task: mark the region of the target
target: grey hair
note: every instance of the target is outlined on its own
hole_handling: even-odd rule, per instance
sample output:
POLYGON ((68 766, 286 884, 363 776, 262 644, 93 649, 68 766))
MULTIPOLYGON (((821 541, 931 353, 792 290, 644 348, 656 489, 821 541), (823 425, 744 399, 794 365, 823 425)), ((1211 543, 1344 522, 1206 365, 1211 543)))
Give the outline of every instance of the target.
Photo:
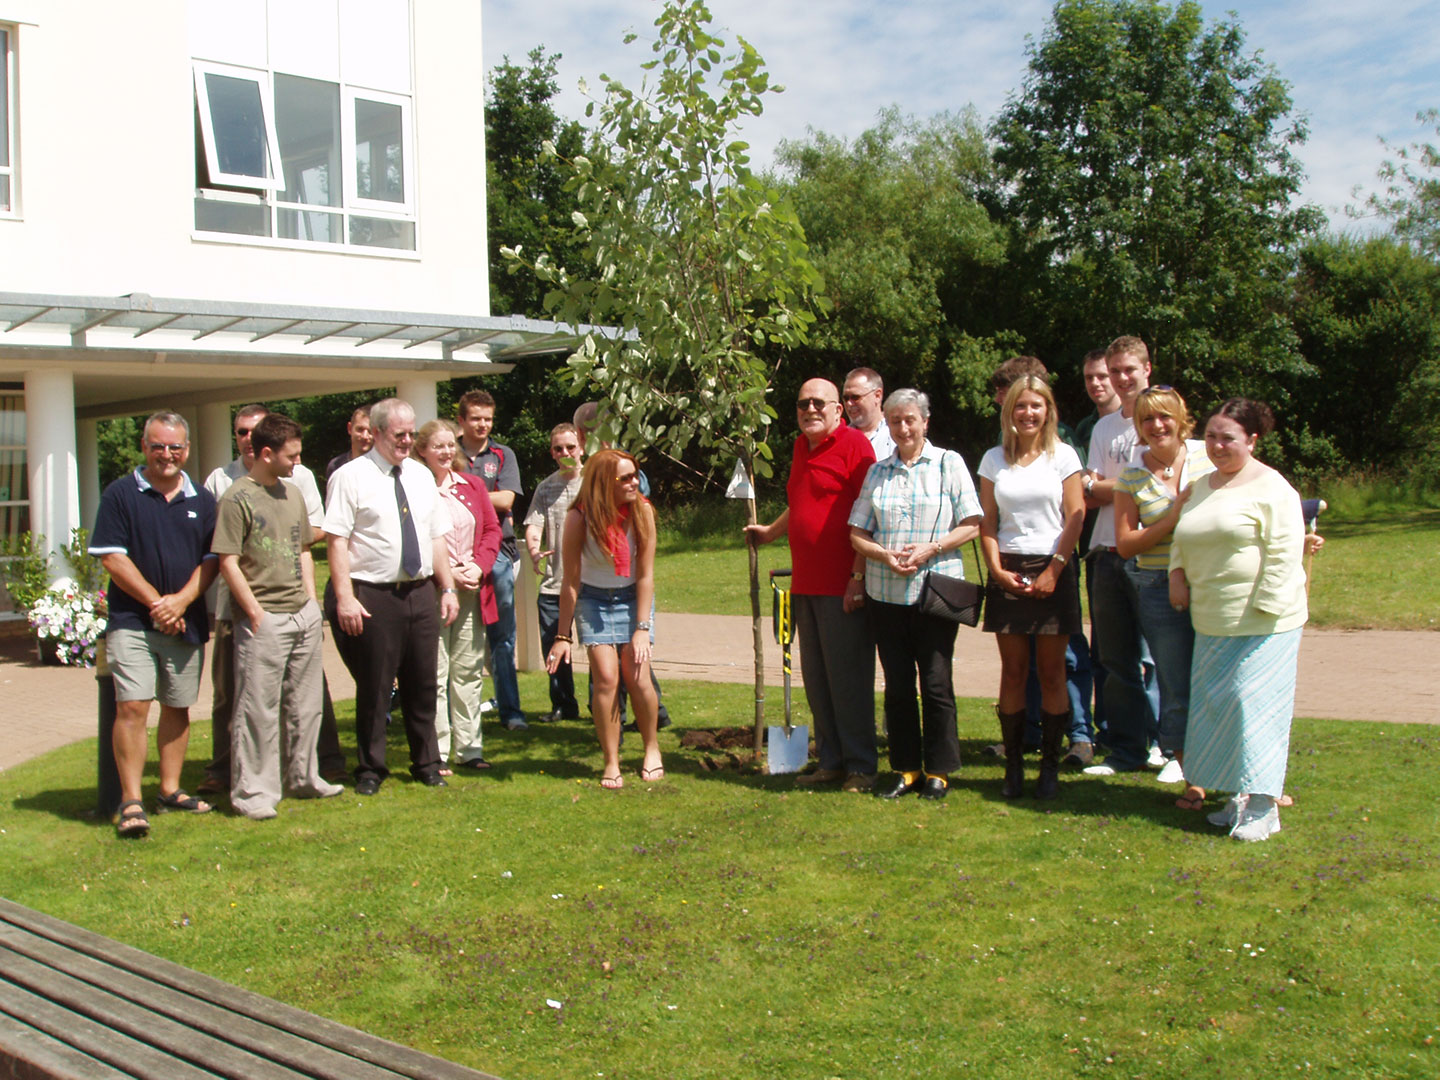
POLYGON ((186 442, 189 442, 189 426, 185 418, 177 412, 166 410, 160 410, 147 417, 142 427, 142 444, 148 437, 148 429, 153 424, 159 424, 167 426, 180 426, 185 433, 186 442))
POLYGON ((930 403, 927 393, 911 388, 902 388, 894 391, 886 398, 883 407, 883 412, 887 417, 892 409, 913 406, 918 410, 922 418, 928 420, 930 416, 930 403))
POLYGON ((397 397, 390 397, 377 402, 371 406, 370 415, 372 426, 376 431, 388 431, 390 421, 393 414, 405 413, 413 417, 414 413, 413 407, 406 401, 397 397))

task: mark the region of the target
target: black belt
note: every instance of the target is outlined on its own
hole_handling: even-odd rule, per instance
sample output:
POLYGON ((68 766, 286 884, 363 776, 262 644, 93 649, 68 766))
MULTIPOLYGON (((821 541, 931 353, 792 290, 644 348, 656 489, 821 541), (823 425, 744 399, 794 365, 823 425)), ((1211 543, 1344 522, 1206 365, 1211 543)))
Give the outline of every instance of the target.
POLYGON ((431 577, 424 577, 401 582, 372 582, 361 579, 353 579, 356 585, 363 585, 369 588, 388 592, 400 596, 406 595, 415 589, 430 582, 431 577))

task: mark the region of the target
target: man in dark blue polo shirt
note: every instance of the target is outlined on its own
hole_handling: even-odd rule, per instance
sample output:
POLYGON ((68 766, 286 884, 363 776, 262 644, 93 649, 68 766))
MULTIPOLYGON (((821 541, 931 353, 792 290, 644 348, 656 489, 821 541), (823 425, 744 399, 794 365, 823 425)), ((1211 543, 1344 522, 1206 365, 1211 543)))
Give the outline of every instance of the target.
POLYGON ((183 470, 189 454, 188 424, 174 412, 158 412, 147 419, 141 439, 146 465, 110 484, 102 498, 89 548, 109 574, 106 652, 115 685, 117 710, 113 739, 122 800, 116 825, 120 837, 144 836, 150 827, 141 800, 141 780, 148 749, 147 721, 151 701, 161 702, 158 732, 160 792, 156 809, 208 813, 210 805, 185 793, 178 785, 189 738, 189 709, 198 695, 208 623, 203 593, 217 575, 218 563, 210 551, 216 517, 216 504, 212 494, 194 485, 183 470))

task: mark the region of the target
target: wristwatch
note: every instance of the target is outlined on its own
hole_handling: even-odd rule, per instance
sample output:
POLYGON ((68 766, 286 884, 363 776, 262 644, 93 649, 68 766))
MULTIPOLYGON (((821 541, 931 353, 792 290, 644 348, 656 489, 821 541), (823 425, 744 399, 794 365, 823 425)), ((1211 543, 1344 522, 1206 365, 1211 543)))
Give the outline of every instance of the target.
POLYGON ((1095 481, 1094 476, 1088 472, 1084 474, 1083 486, 1085 494, 1091 494, 1095 481))
POLYGON ((1067 564, 1068 558, 1062 553, 1057 552, 1052 554, 1052 559, 1063 566, 1067 564))
POLYGON ((453 587, 446 587, 441 590, 442 594, 456 594, 457 590, 453 587))
POLYGON ((653 623, 649 620, 644 620, 637 622, 636 629, 648 632, 653 631, 653 623))

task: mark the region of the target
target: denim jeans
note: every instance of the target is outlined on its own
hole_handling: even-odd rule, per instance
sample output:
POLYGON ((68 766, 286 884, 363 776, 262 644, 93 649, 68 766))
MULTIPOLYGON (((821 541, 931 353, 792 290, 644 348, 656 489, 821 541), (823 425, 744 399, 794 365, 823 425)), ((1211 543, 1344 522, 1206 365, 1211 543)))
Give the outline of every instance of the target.
POLYGON ((1100 658, 1106 670, 1103 693, 1110 751, 1107 763, 1121 769, 1136 769, 1147 761, 1150 730, 1156 726, 1154 708, 1147 690, 1144 663, 1144 641, 1140 626, 1138 594, 1125 569, 1126 561, 1116 552, 1103 550, 1095 554, 1091 564, 1094 576, 1091 616, 1100 658))
POLYGON ((514 656, 517 623, 514 608, 514 562, 502 552, 497 558, 492 573, 492 583, 498 610, 498 621, 486 625, 486 636, 489 649, 489 662, 495 686, 498 713, 502 722, 523 721, 524 717, 520 704, 514 656))
POLYGON ((1195 636, 1188 611, 1174 611, 1169 599, 1168 572, 1162 569, 1142 569, 1132 560, 1126 564, 1126 573, 1137 590, 1141 628, 1154 659, 1160 699, 1159 746, 1169 756, 1183 750, 1189 704, 1191 664, 1195 636))
MULTIPOLYGON (((579 717, 579 708, 575 693, 572 663, 565 660, 549 678, 549 692, 552 711, 560 711, 563 717, 572 719, 579 717)), ((537 597, 537 610, 542 654, 548 655, 559 629, 559 595, 540 593, 537 597)))

